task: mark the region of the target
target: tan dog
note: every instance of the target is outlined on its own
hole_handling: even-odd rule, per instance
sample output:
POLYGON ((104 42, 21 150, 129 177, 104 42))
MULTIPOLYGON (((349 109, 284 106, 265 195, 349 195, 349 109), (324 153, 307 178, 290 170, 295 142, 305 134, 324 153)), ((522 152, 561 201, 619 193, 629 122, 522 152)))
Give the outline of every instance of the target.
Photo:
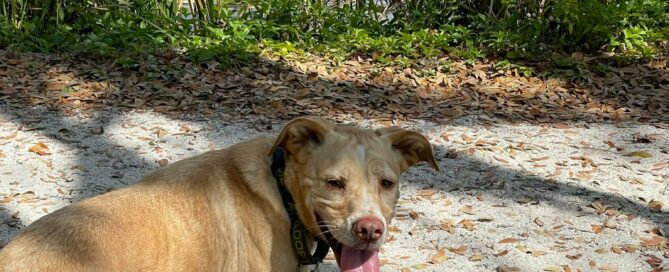
POLYGON ((224 150, 210 152, 166 166, 149 175, 135 185, 76 203, 45 216, 27 227, 0 252, 0 271, 295 271, 298 267, 298 259, 289 233, 291 224, 276 181, 270 170, 274 150, 281 147, 286 153, 284 183, 295 202, 300 221, 307 227, 310 235, 329 242, 343 271, 378 271, 378 250, 386 236, 386 229, 392 218, 399 194, 399 180, 401 173, 420 161, 426 161, 437 168, 428 139, 417 133, 396 128, 373 130, 364 130, 352 127, 338 126, 322 119, 302 118, 289 122, 276 139, 262 137, 241 143, 224 150))

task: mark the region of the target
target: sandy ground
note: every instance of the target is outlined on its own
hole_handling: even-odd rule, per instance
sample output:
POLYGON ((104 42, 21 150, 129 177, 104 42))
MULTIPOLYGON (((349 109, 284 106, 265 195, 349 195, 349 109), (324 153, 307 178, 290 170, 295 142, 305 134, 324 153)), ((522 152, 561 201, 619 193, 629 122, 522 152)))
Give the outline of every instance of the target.
MULTIPOLYGON (((578 271, 647 271, 669 267, 666 241, 663 237, 669 230, 669 126, 637 124, 585 124, 549 125, 513 124, 481 117, 468 117, 441 124, 421 122, 395 124, 423 132, 432 140, 442 172, 436 173, 423 164, 403 176, 402 191, 397 217, 390 229, 391 235, 381 254, 384 271, 515 271, 578 271), (644 151, 636 156, 625 156, 634 151, 644 151)), ((227 123, 223 117, 173 119, 151 112, 101 112, 94 118, 60 117, 44 109, 16 109, 0 108, 0 247, 23 227, 48 213, 78 200, 131 184, 162 164, 172 162, 211 150, 223 148, 257 135, 276 133, 282 124, 273 124, 270 130, 264 122, 227 123), (42 155, 28 151, 38 143, 43 143, 42 155)), ((357 121, 360 125, 368 127, 383 125, 369 121, 357 121)), ((334 271, 332 264, 321 267, 321 271, 334 271)))

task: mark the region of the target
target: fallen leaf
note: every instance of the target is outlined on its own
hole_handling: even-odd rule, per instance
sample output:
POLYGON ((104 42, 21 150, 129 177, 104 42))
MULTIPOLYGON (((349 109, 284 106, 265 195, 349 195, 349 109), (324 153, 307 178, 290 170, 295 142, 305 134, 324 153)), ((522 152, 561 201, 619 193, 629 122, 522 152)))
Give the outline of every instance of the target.
POLYGON ((504 164, 509 164, 509 161, 506 160, 501 157, 497 156, 493 156, 494 159, 504 164))
POLYGON ((28 150, 41 156, 49 155, 50 154, 46 151, 49 149, 47 145, 41 142, 39 142, 33 146, 28 150))
POLYGON ((500 241, 498 242, 501 243, 516 243, 518 240, 515 238, 507 238, 503 239, 500 241))
POLYGON ((418 196, 430 199, 436 192, 432 189, 421 189, 415 194, 418 196))
POLYGON ((612 248, 611 246, 611 251, 617 254, 622 254, 624 252, 622 248, 618 246, 613 246, 612 248))
POLYGON ((3 142, 4 141, 8 141, 13 139, 17 136, 18 132, 18 130, 13 132, 7 136, 2 137, 3 142))
POLYGON ((580 254, 570 255, 566 255, 566 259, 567 258, 571 260, 577 260, 581 258, 582 256, 582 254, 578 253, 580 254))
POLYGON ((597 201, 596 201, 591 204, 593 208, 597 211, 598 214, 602 214, 602 213, 606 212, 606 208, 601 202, 597 201))
POLYGON ((496 272, 519 272, 522 270, 518 267, 513 267, 505 265, 501 265, 496 268, 496 272))
POLYGON ((6 154, 0 151, 0 158, 5 158, 6 156, 6 154))
POLYGON ((603 232, 604 227, 603 225, 595 224, 590 225, 592 226, 592 230, 595 234, 599 234, 603 232))
POLYGON ((473 231, 475 228, 475 226, 473 222, 469 220, 464 219, 457 223, 463 225, 464 228, 470 231, 473 231))
POLYGON ((417 212, 412 210, 412 211, 409 212, 409 216, 413 219, 414 219, 414 220, 418 218, 419 216, 417 212))
POLYGON ((546 254, 546 252, 537 250, 538 251, 532 251, 531 256, 536 257, 542 256, 546 254))
POLYGON ((537 218, 534 219, 534 223, 541 227, 545 226, 544 225, 544 222, 537 217, 537 218))
POLYGON ((649 153, 644 151, 635 151, 627 154, 624 156, 630 156, 644 158, 649 158, 653 157, 652 154, 649 153))
POLYGON ((649 247, 656 246, 660 244, 665 240, 660 236, 655 235, 653 238, 645 239, 641 238, 642 242, 641 245, 645 247, 649 247))
POLYGON ((473 255, 469 257, 469 260, 472 261, 480 261, 484 259, 484 256, 477 254, 475 255, 473 255))
POLYGON ((446 220, 448 221, 442 221, 442 224, 440 225, 440 229, 444 231, 446 231, 452 234, 455 232, 455 228, 453 222, 450 220, 446 220))
POLYGON ((661 201, 657 200, 653 200, 649 202, 649 207, 652 211, 659 212, 661 211, 663 204, 661 201))
POLYGON ((427 269, 427 265, 425 264, 415 264, 417 265, 413 265, 412 268, 416 269, 421 270, 427 269))
POLYGON ((623 244, 622 250, 626 251, 624 252, 632 253, 636 252, 638 249, 638 247, 634 245, 628 244, 624 245, 623 244))
POLYGON ((551 267, 547 267, 543 269, 543 271, 550 272, 560 272, 562 271, 562 267, 558 266, 549 266, 551 267))
POLYGON ((449 142, 449 134, 447 133, 443 133, 442 132, 441 137, 445 142, 449 142))
POLYGON ((606 248, 599 248, 595 250, 596 253, 601 254, 605 254, 609 252, 610 251, 606 248))
POLYGON ((509 252, 508 250, 504 250, 496 254, 495 255, 499 257, 502 257, 508 254, 509 252))
POLYGON ((549 157, 547 156, 543 157, 533 158, 529 159, 533 162, 541 161, 549 159, 549 157))
POLYGON ((461 246, 457 248, 455 248, 449 247, 448 249, 449 251, 458 255, 464 255, 465 251, 466 253, 467 247, 465 246, 461 246))
POLYGON ((433 264, 438 264, 448 259, 444 250, 443 249, 439 249, 436 254, 431 257, 430 260, 433 264))
POLYGON ((609 140, 603 142, 605 143, 611 148, 616 148, 616 147, 615 143, 609 140))
POLYGON ((471 205, 467 205, 462 208, 461 207, 461 212, 466 213, 464 214, 474 215, 475 213, 473 207, 471 205))
POLYGON ((609 265, 605 265, 605 266, 598 267, 598 270, 604 272, 614 272, 618 271, 617 267, 609 265))
POLYGON ((654 268, 658 267, 662 264, 662 260, 657 257, 653 255, 648 255, 648 259, 646 259, 646 261, 650 266, 654 268))
POLYGON ((523 245, 520 245, 516 246, 516 249, 520 251, 521 252, 525 253, 529 253, 530 252, 528 248, 526 247, 528 246, 523 245))

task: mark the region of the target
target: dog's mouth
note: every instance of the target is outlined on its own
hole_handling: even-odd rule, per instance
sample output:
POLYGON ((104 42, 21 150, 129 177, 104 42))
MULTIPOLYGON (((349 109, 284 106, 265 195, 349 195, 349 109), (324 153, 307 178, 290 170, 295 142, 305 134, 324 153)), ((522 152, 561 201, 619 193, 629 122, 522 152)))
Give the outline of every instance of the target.
POLYGON ((333 251, 338 265, 342 272, 379 272, 379 264, 378 249, 374 249, 366 245, 352 246, 346 245, 335 238, 330 230, 326 225, 318 214, 315 214, 320 231, 329 244, 333 251))

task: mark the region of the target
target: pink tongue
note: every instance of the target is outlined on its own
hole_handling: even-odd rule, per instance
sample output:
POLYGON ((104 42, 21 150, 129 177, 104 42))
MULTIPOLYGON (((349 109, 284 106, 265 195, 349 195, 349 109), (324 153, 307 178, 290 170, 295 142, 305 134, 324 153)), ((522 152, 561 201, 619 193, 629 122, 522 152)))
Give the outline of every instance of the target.
POLYGON ((350 248, 346 246, 342 246, 340 261, 341 271, 344 272, 379 272, 379 262, 378 251, 370 251, 358 250, 350 248))

